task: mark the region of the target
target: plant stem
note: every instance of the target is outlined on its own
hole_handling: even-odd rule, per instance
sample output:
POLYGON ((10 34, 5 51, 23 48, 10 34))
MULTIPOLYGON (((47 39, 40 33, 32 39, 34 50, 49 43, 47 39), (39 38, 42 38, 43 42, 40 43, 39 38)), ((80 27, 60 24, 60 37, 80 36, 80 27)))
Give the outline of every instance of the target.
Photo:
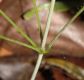
POLYGON ((40 38, 42 42, 43 37, 42 28, 41 27, 41 23, 39 15, 38 8, 36 4, 36 0, 33 0, 33 2, 35 9, 34 7, 35 11, 38 24, 39 34, 40 32, 40 38))
MULTIPOLYGON (((47 37, 48 35, 49 30, 51 21, 51 18, 52 16, 55 3, 55 0, 52 0, 51 3, 51 5, 48 19, 46 27, 45 32, 43 37, 42 46, 41 46, 43 50, 45 50, 47 37)), ((31 80, 35 80, 36 76, 40 66, 43 56, 43 54, 39 54, 35 68, 31 78, 31 80)))
POLYGON ((27 35, 25 34, 27 33, 23 32, 23 30, 14 23, 2 10, 0 10, 0 15, 1 15, 14 27, 17 31, 19 33, 25 38, 32 44, 32 46, 36 47, 36 43, 27 35))
POLYGON ((68 27, 69 27, 69 26, 73 21, 77 19, 77 18, 84 10, 84 6, 72 17, 73 18, 69 20, 64 26, 63 28, 62 26, 62 28, 57 34, 55 37, 50 43, 48 47, 48 49, 51 49, 52 48, 54 44, 58 39, 61 35, 62 32, 68 27))
POLYGON ((11 39, 7 37, 0 35, 0 39, 1 39, 14 43, 18 44, 27 48, 29 48, 38 52, 41 52, 37 49, 39 48, 34 48, 33 46, 29 45, 18 40, 11 39))
POLYGON ((35 68, 34 67, 34 71, 30 80, 35 80, 36 76, 40 66, 43 56, 43 54, 39 54, 38 57, 35 68))
POLYGON ((42 44, 42 48, 45 49, 45 47, 47 39, 48 34, 50 27, 51 20, 54 8, 55 2, 55 0, 52 0, 50 10, 47 20, 46 28, 45 31, 43 40, 42 44))

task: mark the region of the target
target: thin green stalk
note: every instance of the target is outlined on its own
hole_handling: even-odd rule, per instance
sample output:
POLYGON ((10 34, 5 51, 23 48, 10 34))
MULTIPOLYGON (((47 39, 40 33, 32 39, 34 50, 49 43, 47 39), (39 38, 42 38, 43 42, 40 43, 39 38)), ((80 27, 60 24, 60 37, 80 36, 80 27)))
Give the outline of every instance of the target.
POLYGON ((39 34, 40 32, 40 38, 42 42, 43 36, 43 35, 41 27, 41 23, 38 10, 36 3, 36 0, 32 0, 33 2, 33 4, 35 8, 34 7, 35 11, 38 24, 39 34))
MULTIPOLYGON (((43 50, 45 50, 47 37, 48 35, 49 30, 50 26, 51 18, 52 16, 55 3, 55 0, 52 0, 50 10, 48 19, 45 31, 42 43, 42 46, 41 46, 43 50)), ((39 54, 36 65, 34 71, 30 80, 35 80, 37 73, 41 63, 43 56, 43 54, 39 54)))
POLYGON ((48 49, 51 49, 54 45, 54 44, 58 39, 64 30, 68 27, 69 27, 70 24, 77 19, 77 18, 84 10, 84 6, 73 16, 75 17, 71 17, 73 18, 69 20, 64 26, 63 28, 62 26, 62 28, 57 34, 55 37, 50 43, 48 47, 48 49))
POLYGON ((33 41, 32 40, 28 35, 25 35, 27 34, 23 32, 21 28, 16 25, 5 13, 1 10, 0 11, 0 15, 1 15, 14 27, 17 31, 18 32, 25 38, 34 46, 36 47, 36 43, 33 41))
POLYGON ((40 66, 43 56, 43 54, 39 54, 38 57, 35 68, 34 69, 32 76, 30 80, 35 80, 36 76, 40 66))
POLYGON ((27 48, 29 48, 38 52, 40 51, 38 49, 33 47, 33 46, 26 44, 18 40, 11 39, 7 37, 0 35, 0 39, 1 39, 14 43, 18 44, 27 48))
POLYGON ((51 20, 52 16, 55 3, 55 0, 52 0, 50 10, 47 21, 46 28, 44 34, 42 45, 42 48, 45 49, 47 38, 50 27, 51 20))

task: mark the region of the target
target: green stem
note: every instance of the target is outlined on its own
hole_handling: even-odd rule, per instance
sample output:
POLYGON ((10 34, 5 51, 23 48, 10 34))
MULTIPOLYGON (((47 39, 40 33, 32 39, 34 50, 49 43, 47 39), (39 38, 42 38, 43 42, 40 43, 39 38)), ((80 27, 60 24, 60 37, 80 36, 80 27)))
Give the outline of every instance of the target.
POLYGON ((14 43, 18 44, 27 48, 29 48, 38 52, 40 51, 38 49, 33 47, 34 46, 29 45, 17 40, 11 39, 7 37, 0 35, 0 39, 1 39, 14 43))
POLYGON ((50 43, 48 47, 48 49, 51 49, 54 45, 54 44, 59 38, 62 33, 72 22, 76 20, 79 15, 84 11, 84 6, 74 15, 76 16, 72 17, 73 18, 69 20, 64 26, 63 28, 62 26, 62 28, 57 34, 55 37, 50 43))
MULTIPOLYGON (((41 46, 43 50, 45 50, 46 42, 49 30, 50 26, 51 18, 52 16, 55 3, 55 0, 52 0, 50 10, 48 19, 45 31, 42 43, 42 46, 41 46)), ((43 54, 39 54, 36 65, 34 71, 30 80, 35 80, 36 76, 37 73, 41 63, 43 56, 43 54)))
POLYGON ((40 38, 42 42, 43 36, 43 35, 41 27, 41 23, 39 15, 38 9, 36 5, 36 0, 33 0, 33 2, 35 9, 34 7, 35 11, 38 24, 39 34, 40 32, 40 38))
POLYGON ((45 49, 45 47, 47 39, 48 34, 50 27, 51 20, 52 16, 55 3, 55 0, 52 0, 50 10, 47 21, 46 28, 44 34, 42 45, 42 48, 45 49))
POLYGON ((36 43, 33 41, 32 40, 28 35, 25 35, 27 34, 23 32, 21 28, 16 25, 5 13, 1 10, 0 9, 0 14, 13 26, 21 35, 29 41, 32 45, 36 47, 36 43))

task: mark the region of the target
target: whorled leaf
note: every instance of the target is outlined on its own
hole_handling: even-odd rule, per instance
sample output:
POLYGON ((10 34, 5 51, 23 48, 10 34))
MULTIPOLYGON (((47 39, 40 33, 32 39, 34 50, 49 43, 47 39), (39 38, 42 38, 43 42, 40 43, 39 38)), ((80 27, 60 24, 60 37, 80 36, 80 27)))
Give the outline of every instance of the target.
POLYGON ((63 69, 72 76, 78 79, 79 80, 84 80, 84 69, 68 61, 60 59, 48 58, 49 59, 44 59, 43 61, 48 64, 52 66, 55 66, 60 68, 63 69))

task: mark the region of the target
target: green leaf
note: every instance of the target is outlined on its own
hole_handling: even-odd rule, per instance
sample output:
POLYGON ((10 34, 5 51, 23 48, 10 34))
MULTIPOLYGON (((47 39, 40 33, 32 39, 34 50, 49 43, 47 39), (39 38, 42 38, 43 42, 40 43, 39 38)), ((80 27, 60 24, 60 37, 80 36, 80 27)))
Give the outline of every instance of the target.
MULTIPOLYGON (((68 8, 64 3, 60 2, 56 2, 55 5, 54 11, 55 10, 57 12, 63 12, 69 10, 69 6, 68 8)), ((35 10, 35 8, 30 9, 32 10, 26 12, 23 16, 25 20, 28 20, 32 18, 34 14, 35 10)), ((44 9, 47 9, 48 10, 50 6, 50 3, 45 3, 43 4, 42 4, 38 6, 37 5, 38 12, 39 12, 44 9)))
POLYGON ((67 61, 60 59, 48 58, 49 59, 44 59, 44 63, 45 62, 50 65, 54 66, 59 67, 62 69, 63 69, 72 76, 78 79, 79 80, 83 80, 84 78, 84 69, 68 61, 67 61))

